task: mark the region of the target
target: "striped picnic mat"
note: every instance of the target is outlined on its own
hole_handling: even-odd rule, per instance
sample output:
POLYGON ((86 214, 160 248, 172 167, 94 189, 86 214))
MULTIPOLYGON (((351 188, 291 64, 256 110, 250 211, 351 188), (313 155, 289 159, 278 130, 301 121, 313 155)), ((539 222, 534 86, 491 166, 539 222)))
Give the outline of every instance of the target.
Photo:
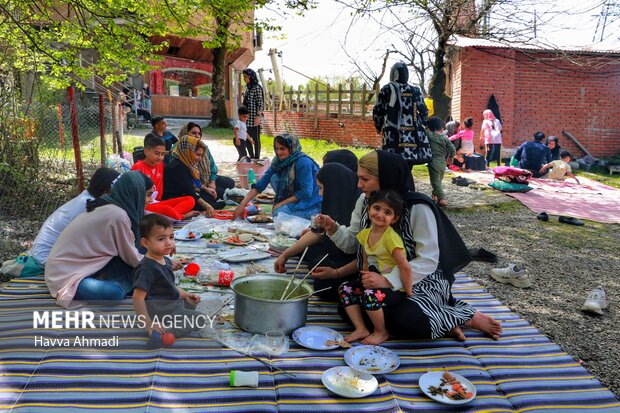
MULTIPOLYGON (((0 411, 23 412, 69 412, 92 411, 161 412, 418 412, 620 412, 620 401, 585 369, 535 328, 497 300, 482 287, 463 274, 458 274, 453 294, 503 322, 504 333, 500 341, 494 341, 475 331, 465 330, 468 340, 464 343, 449 339, 429 341, 391 340, 384 346, 397 353, 401 361, 399 369, 387 375, 378 376, 379 388, 374 394, 362 399, 346 399, 331 393, 321 385, 321 374, 330 367, 344 365, 342 349, 320 352, 302 348, 291 341, 290 351, 279 357, 271 357, 273 365, 294 373, 295 377, 276 372, 252 359, 225 348, 210 339, 190 338, 178 340, 171 349, 144 350, 146 339, 143 331, 127 329, 120 332, 120 338, 126 346, 124 350, 88 350, 76 348, 33 349, 33 336, 42 330, 32 330, 32 310, 57 309, 40 278, 14 280, 0 290, 0 411), (469 404, 459 407, 442 405, 426 397, 418 386, 418 378, 429 369, 447 369, 467 377, 477 388, 477 397, 469 404), (229 387, 229 373, 232 369, 259 372, 259 388, 229 387)), ((350 328, 339 319, 334 304, 311 299, 307 324, 326 326, 344 333, 350 328)), ((128 302, 114 308, 116 312, 129 314, 134 311, 128 302)), ((76 335, 76 331, 46 330, 59 336, 76 335)))

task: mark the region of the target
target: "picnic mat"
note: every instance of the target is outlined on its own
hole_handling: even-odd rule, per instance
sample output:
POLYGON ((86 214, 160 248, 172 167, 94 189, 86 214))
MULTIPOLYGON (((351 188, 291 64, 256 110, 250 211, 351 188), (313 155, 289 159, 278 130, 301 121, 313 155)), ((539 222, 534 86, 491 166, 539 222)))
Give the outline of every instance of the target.
MULTIPOLYGON (((531 178, 529 185, 533 190, 523 193, 504 193, 514 198, 536 213, 545 212, 550 215, 563 215, 605 223, 620 223, 620 190, 587 178, 579 176, 580 186, 570 178, 564 182, 547 179, 531 178)), ((480 183, 487 184, 493 181, 494 177, 493 172, 477 172, 458 174, 480 183)))
MULTIPOLYGON (((32 328, 32 310, 58 310, 40 277, 12 281, 0 290, 0 411, 41 413, 48 412, 116 411, 133 412, 376 412, 620 412, 620 401, 582 366, 527 322, 497 300, 482 287, 464 274, 458 274, 453 290, 455 295, 502 322, 504 333, 499 341, 494 341, 475 331, 465 330, 468 339, 464 344, 450 338, 430 341, 390 340, 384 346, 400 356, 401 366, 390 374, 378 376, 379 390, 364 399, 346 399, 331 393, 321 385, 321 374, 329 368, 344 365, 342 349, 319 352, 300 347, 291 340, 290 350, 281 356, 270 357, 273 365, 294 373, 293 377, 277 372, 250 358, 225 348, 213 340, 198 338, 179 339, 170 349, 145 350, 146 334, 134 328, 118 332, 126 350, 91 350, 76 348, 33 348, 34 335, 42 332, 32 328), (429 370, 447 369, 465 376, 476 386, 478 394, 472 402, 461 407, 442 405, 426 397, 418 386, 418 379, 429 370), (259 387, 229 387, 229 373, 232 369, 259 372, 259 387)), ((311 299, 308 310, 308 325, 328 326, 343 333, 351 330, 337 315, 334 304, 311 299)), ((46 330, 49 336, 90 335, 88 330, 46 330)), ((109 310, 122 314, 134 313, 128 301, 109 310)))

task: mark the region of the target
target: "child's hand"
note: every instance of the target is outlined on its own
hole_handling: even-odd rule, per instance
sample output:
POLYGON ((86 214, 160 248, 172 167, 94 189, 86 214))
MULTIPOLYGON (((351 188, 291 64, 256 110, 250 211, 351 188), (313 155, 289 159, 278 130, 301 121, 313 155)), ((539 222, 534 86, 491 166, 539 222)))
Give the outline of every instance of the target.
POLYGON ((247 139, 253 146, 254 144, 254 140, 250 137, 248 137, 247 139))
POLYGON ((412 297, 414 295, 413 290, 413 286, 410 286, 406 287, 406 294, 408 297, 412 297))
POLYGON ((146 326, 145 328, 149 337, 154 332, 156 332, 160 334, 164 334, 166 332, 164 328, 159 324, 153 324, 152 321, 149 321, 146 326))
POLYGON ((239 138, 235 138, 234 144, 236 145, 234 146, 240 146, 240 140, 239 138))
POLYGON ((201 301, 201 297, 195 294, 188 293, 188 292, 183 291, 179 294, 183 300, 187 301, 191 304, 197 304, 201 301))

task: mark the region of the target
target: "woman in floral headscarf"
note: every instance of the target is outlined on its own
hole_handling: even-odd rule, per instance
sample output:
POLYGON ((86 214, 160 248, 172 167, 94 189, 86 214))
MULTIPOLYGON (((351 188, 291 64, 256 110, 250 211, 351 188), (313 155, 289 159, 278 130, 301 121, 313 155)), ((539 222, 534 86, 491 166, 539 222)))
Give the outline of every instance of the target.
POLYGON ((301 144, 296 136, 284 133, 275 137, 274 142, 274 150, 276 155, 273 159, 270 167, 257 183, 253 185, 250 191, 234 212, 233 220, 241 215, 247 203, 264 190, 270 183, 276 194, 274 200, 273 215, 275 216, 280 213, 297 216, 308 219, 313 215, 320 213, 321 203, 321 198, 316 178, 319 167, 314 160, 301 151, 301 144))
POLYGON ((195 210, 204 211, 206 216, 210 217, 214 215, 214 208, 206 200, 201 197, 200 192, 201 184, 198 163, 205 154, 206 147, 202 141, 198 138, 190 136, 183 136, 176 145, 173 151, 171 161, 165 166, 164 177, 164 193, 161 199, 169 199, 184 196, 191 196, 196 200, 195 210))

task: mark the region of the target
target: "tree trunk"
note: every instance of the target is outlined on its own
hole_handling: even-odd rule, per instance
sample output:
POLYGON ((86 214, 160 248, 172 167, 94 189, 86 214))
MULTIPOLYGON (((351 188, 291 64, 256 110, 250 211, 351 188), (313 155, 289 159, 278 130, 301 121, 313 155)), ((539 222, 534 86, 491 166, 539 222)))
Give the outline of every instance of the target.
POLYGON ((228 117, 226 109, 225 91, 226 45, 222 43, 222 46, 213 49, 213 61, 214 69, 213 73, 212 94, 211 98, 212 108, 211 110, 212 118, 209 126, 213 128, 227 128, 231 127, 228 117))
POLYGON ((450 98, 445 94, 446 86, 445 59, 447 43, 448 38, 444 36, 439 36, 438 43, 435 52, 433 66, 433 75, 430 82, 429 89, 430 95, 433 100, 434 106, 434 115, 445 121, 450 112, 450 98))

